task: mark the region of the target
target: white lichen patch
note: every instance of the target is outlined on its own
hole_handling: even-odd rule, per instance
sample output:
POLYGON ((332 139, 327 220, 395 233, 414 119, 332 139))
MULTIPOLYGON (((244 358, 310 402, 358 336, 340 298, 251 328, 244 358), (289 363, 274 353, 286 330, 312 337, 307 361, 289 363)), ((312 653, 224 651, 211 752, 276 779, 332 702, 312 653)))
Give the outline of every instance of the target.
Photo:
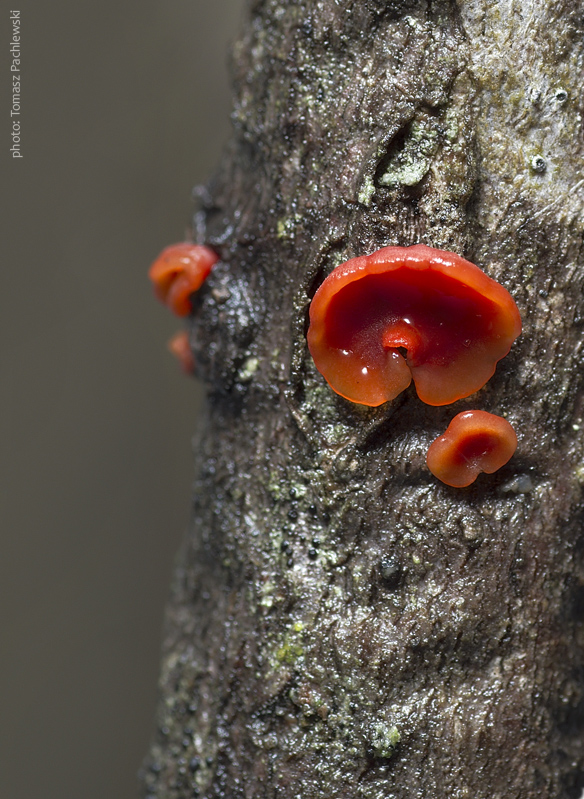
POLYGON ((429 116, 422 116, 412 123, 402 148, 398 150, 390 160, 383 175, 379 179, 380 185, 390 187, 402 185, 411 187, 419 184, 429 170, 433 159, 436 154, 440 144, 441 132, 437 119, 429 116))
POLYGON ((522 494, 531 492, 534 488, 533 483, 529 475, 525 474, 520 474, 515 477, 503 485, 500 489, 505 493, 509 492, 517 494, 522 494))
POLYGON ((238 378, 240 382, 250 382, 258 368, 259 364, 259 359, 255 357, 251 357, 246 360, 238 374, 238 378))
POLYGON ((375 187, 374 182, 371 176, 366 176, 358 195, 358 202, 363 205, 369 206, 372 198, 375 192, 375 187))

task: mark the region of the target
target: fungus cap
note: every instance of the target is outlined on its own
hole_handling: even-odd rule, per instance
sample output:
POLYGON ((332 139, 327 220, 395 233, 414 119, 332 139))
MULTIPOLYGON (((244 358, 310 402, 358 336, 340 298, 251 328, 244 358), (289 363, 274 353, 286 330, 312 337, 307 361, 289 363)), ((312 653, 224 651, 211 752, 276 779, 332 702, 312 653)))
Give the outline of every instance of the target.
POLYGON ((515 452, 517 445, 517 438, 514 430, 510 423, 501 417, 479 410, 471 410, 457 414, 450 423, 444 434, 433 441, 428 450, 427 457, 427 464, 432 474, 447 485, 455 487, 465 487, 473 483, 481 472, 493 473, 507 463, 515 452))
POLYGON ((183 242, 166 247, 151 266, 149 272, 150 279, 154 285, 156 296, 172 310, 177 316, 187 316, 192 310, 190 295, 197 291, 208 276, 213 266, 218 260, 217 255, 208 247, 187 242, 183 242))
POLYGON ((320 286, 311 303, 308 345, 316 366, 336 393, 356 403, 377 406, 395 397, 414 381, 419 398, 429 405, 445 405, 472 394, 484 385, 494 373, 498 361, 505 356, 521 331, 521 320, 516 304, 506 289, 470 262, 453 253, 419 245, 408 247, 387 247, 367 256, 354 258, 337 267, 320 286))

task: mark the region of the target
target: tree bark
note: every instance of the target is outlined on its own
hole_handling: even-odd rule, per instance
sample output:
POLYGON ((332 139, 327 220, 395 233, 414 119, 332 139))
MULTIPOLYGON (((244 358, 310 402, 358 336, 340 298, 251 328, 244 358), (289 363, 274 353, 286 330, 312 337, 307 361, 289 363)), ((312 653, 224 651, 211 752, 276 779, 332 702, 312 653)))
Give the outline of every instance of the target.
POLYGON ((483 0, 253 0, 234 52, 234 134, 218 174, 203 192, 195 223, 197 239, 214 247, 222 258, 199 295, 189 329, 197 361, 210 390, 207 415, 195 445, 198 468, 191 528, 177 563, 164 636, 159 727, 142 776, 147 797, 354 799, 521 799, 577 797, 583 784, 584 636, 582 350, 584 250, 583 106, 584 10, 579 0, 542 0, 538 3, 483 0), (333 393, 315 368, 306 347, 307 307, 317 287, 336 264, 387 245, 421 243, 458 252, 509 289, 522 313, 524 332, 485 389, 453 406, 434 408, 421 404, 413 388, 377 409, 354 405, 333 393), (519 433, 519 451, 506 467, 463 490, 439 484, 424 465, 428 446, 458 411, 481 408, 506 417, 519 433))

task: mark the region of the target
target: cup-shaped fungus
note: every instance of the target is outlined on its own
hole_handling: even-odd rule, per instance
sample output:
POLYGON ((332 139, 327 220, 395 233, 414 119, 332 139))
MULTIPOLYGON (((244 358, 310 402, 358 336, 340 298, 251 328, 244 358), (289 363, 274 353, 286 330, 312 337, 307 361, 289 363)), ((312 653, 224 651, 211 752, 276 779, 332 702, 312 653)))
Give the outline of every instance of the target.
POLYGON ((178 331, 168 342, 168 349, 178 360, 184 373, 190 375, 194 373, 195 369, 195 360, 190 348, 189 337, 187 331, 178 331))
POLYGON ((465 487, 473 483, 481 472, 493 473, 507 463, 515 452, 517 445, 517 438, 514 430, 510 423, 501 417, 479 410, 471 410, 457 414, 449 425, 444 434, 433 441, 428 450, 427 457, 427 464, 432 474, 447 485, 455 487, 465 487))
POLYGON ((187 316, 192 310, 190 296, 198 290, 209 274, 212 268, 218 259, 217 255, 208 247, 187 242, 182 242, 165 248, 151 266, 149 272, 150 279, 154 285, 156 296, 172 310, 177 316, 187 316))
POLYGON ((334 391, 350 401, 375 407, 395 397, 413 381, 420 399, 430 405, 445 405, 470 395, 484 385, 494 373, 498 361, 505 356, 521 331, 521 320, 516 304, 506 289, 475 266, 458 255, 419 244, 411 247, 387 247, 367 256, 354 258, 337 267, 320 286, 311 303, 308 345, 316 366, 334 391))

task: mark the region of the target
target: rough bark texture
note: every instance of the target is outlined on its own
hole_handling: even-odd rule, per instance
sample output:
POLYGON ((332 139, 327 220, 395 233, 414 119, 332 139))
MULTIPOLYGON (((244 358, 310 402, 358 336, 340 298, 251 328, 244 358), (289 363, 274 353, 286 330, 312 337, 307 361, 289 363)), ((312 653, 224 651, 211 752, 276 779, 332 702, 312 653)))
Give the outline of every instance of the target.
POLYGON ((210 390, 209 411, 195 447, 199 466, 191 530, 179 558, 166 625, 158 732, 143 773, 147 796, 161 799, 267 797, 314 799, 464 799, 555 799, 578 796, 584 768, 584 637, 582 351, 584 253, 582 109, 584 13, 580 0, 528 2, 381 0, 254 0, 234 53, 234 135, 218 176, 202 194, 202 208, 195 220, 198 239, 214 246, 223 258, 199 296, 191 327, 193 348, 210 390), (422 405, 412 388, 378 410, 356 406, 333 394, 313 366, 305 340, 309 300, 324 277, 340 262, 387 245, 421 243, 460 252, 509 289, 521 310, 525 331, 483 391, 443 409, 422 405), (519 432, 519 450, 507 467, 467 489, 450 489, 433 478, 424 465, 427 447, 458 411, 478 407, 507 417, 519 432))

